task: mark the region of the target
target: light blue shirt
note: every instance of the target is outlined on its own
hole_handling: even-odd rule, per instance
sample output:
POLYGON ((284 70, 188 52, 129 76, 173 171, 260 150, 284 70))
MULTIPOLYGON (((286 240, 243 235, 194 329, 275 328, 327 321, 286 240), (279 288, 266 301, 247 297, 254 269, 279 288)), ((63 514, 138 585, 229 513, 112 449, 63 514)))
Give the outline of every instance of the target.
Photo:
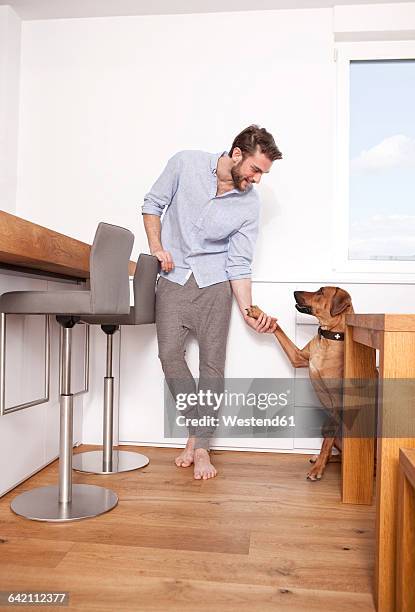
POLYGON ((259 197, 252 185, 246 192, 233 189, 217 197, 217 181, 216 170, 218 159, 227 152, 213 154, 195 150, 185 150, 177 153, 170 158, 164 170, 145 197, 141 213, 162 216, 161 241, 164 249, 170 252, 175 266, 170 273, 160 272, 163 277, 184 286, 192 271, 199 288, 205 287, 228 280, 250 278, 254 247, 258 231, 260 202, 259 197))

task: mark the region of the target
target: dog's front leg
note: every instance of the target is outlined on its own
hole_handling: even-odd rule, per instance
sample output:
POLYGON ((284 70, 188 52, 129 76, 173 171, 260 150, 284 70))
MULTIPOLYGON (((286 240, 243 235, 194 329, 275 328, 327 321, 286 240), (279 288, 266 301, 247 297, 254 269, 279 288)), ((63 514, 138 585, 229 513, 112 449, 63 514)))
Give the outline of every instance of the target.
POLYGON ((309 365, 309 358, 308 343, 303 349, 299 349, 290 339, 279 326, 274 333, 283 350, 290 361, 293 367, 297 368, 308 367, 309 365))
POLYGON ((313 481, 320 480, 322 477, 327 464, 330 458, 334 442, 334 438, 325 438, 322 445, 320 453, 317 458, 317 459, 312 468, 307 474, 307 478, 313 481))

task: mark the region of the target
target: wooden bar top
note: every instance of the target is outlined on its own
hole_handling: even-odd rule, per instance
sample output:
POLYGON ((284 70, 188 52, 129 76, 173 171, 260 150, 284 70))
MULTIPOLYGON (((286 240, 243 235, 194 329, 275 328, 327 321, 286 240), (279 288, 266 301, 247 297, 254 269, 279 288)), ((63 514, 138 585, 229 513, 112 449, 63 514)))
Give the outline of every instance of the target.
POLYGON ((350 326, 380 331, 415 332, 415 314, 348 314, 346 317, 346 324, 350 326))
MULTIPOLYGON (((91 245, 26 220, 4 211, 0 211, 0 263, 19 268, 45 272, 82 279, 89 278, 89 259, 91 245)), ((130 261, 128 274, 133 275, 135 268, 135 262, 130 261)))

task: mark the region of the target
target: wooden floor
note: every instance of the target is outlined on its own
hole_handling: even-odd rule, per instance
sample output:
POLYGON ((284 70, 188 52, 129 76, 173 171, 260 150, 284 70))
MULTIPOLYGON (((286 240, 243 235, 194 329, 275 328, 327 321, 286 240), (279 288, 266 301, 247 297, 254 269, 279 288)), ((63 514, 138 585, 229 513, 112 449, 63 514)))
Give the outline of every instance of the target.
POLYGON ((305 455, 234 452, 212 452, 219 474, 216 479, 204 482, 193 480, 191 469, 176 468, 172 461, 178 451, 171 449, 129 447, 149 455, 150 463, 145 469, 111 476, 97 476, 74 473, 74 482, 100 484, 112 488, 119 496, 119 504, 113 511, 94 519, 64 524, 46 524, 19 518, 9 510, 10 500, 18 493, 38 486, 55 483, 57 479, 57 461, 0 500, 0 590, 70 591, 70 609, 106 611, 199 610, 221 612, 225 610, 354 612, 374 610, 371 593, 374 558, 374 507, 340 504, 340 464, 330 464, 321 483, 305 480, 308 463, 305 455))

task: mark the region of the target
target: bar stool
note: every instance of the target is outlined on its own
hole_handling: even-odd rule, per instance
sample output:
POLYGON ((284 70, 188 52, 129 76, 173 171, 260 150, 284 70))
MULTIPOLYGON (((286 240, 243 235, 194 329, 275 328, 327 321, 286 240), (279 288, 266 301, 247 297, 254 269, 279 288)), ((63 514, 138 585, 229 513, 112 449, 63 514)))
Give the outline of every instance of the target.
POLYGON ((54 314, 58 322, 63 328, 63 339, 60 358, 62 365, 62 389, 59 397, 60 403, 59 484, 52 486, 40 487, 23 493, 14 498, 10 507, 15 513, 28 519, 51 522, 63 522, 83 519, 99 515, 114 508, 118 502, 118 497, 112 490, 94 485, 82 484, 72 484, 73 420, 73 396, 71 392, 71 346, 73 326, 80 321, 82 315, 99 313, 117 315, 129 312, 129 287, 128 264, 135 236, 129 230, 105 223, 99 223, 90 253, 90 289, 77 291, 17 291, 5 293, 0 297, 0 312, 16 314, 54 314))
POLYGON ((113 334, 118 330, 120 325, 133 325, 150 324, 155 322, 155 288, 159 265, 157 258, 150 255, 140 254, 137 263, 133 281, 134 303, 128 315, 113 316, 111 315, 83 316, 81 321, 91 324, 99 324, 107 337, 106 356, 106 375, 104 379, 103 437, 103 450, 87 451, 73 456, 73 467, 76 471, 98 474, 109 474, 135 470, 146 466, 149 462, 148 457, 139 453, 128 451, 117 450, 113 448, 113 431, 114 379, 112 373, 112 348, 113 334))

